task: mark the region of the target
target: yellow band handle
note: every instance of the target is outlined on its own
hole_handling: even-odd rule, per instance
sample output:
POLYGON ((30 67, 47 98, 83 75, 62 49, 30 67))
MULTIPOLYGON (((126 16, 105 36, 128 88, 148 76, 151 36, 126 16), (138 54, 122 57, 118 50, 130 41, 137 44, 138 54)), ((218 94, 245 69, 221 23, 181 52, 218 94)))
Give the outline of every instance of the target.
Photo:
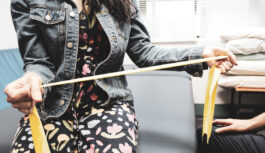
POLYGON ((215 104, 216 94, 218 80, 221 74, 221 70, 215 66, 213 66, 209 72, 208 81, 206 92, 204 107, 203 122, 203 127, 202 138, 203 138, 205 134, 207 137, 207 144, 209 143, 210 135, 211 137, 212 127, 212 120, 213 122, 215 104))
POLYGON ((45 134, 41 121, 39 115, 35 106, 34 105, 33 111, 29 116, 30 123, 32 135, 33 141, 34 146, 35 150, 36 153, 50 153, 49 147, 45 134))

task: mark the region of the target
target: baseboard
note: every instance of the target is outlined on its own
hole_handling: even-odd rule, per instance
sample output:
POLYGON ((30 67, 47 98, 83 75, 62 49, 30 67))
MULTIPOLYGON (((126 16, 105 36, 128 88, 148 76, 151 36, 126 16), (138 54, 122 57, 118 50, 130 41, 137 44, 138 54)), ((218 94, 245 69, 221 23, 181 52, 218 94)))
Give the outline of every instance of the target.
MULTIPOLYGON (((215 111, 214 116, 217 118, 221 118, 232 117, 236 115, 238 117, 242 116, 242 117, 246 116, 249 117, 254 116, 260 113, 265 112, 265 108, 264 105, 253 105, 247 104, 249 105, 243 105, 239 107, 237 106, 233 110, 232 105, 228 104, 216 104, 215 107, 215 111)), ((195 104, 195 109, 196 117, 201 117, 203 116, 203 112, 204 106, 203 104, 195 104)))

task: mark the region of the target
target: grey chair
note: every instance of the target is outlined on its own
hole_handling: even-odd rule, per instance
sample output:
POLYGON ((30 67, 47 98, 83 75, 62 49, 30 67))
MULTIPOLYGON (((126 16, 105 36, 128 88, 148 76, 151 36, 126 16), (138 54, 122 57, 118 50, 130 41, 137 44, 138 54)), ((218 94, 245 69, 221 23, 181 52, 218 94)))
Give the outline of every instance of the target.
POLYGON ((18 126, 19 121, 22 116, 23 115, 16 110, 10 107, 6 109, 0 111, 0 132, 0 153, 6 153, 10 152, 11 145, 18 126))
POLYGON ((195 153, 196 148, 195 129, 195 117, 192 91, 191 84, 191 77, 184 72, 162 71, 156 71, 127 76, 129 85, 132 90, 134 96, 136 113, 139 123, 139 140, 138 153, 195 153))

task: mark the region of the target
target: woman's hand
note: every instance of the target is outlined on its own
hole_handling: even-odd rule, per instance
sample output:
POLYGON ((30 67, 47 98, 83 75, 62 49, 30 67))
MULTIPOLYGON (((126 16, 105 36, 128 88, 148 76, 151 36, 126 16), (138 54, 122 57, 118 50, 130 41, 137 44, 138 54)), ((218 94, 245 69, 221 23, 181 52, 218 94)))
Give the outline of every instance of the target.
POLYGON ((40 77, 37 74, 33 73, 26 73, 24 76, 7 85, 4 90, 4 91, 7 96, 7 101, 12 104, 13 107, 17 109, 21 112, 24 113, 29 114, 32 112, 34 104, 37 103, 42 102, 42 98, 43 90, 41 87, 42 82, 40 77))
POLYGON ((219 133, 232 132, 245 132, 253 130, 253 126, 254 124, 253 120, 249 119, 249 120, 230 119, 218 119, 212 122, 214 123, 212 124, 216 124, 222 127, 218 128, 218 130, 217 128, 215 132, 221 134, 219 133))
POLYGON ((220 61, 210 61, 206 63, 211 67, 212 67, 215 63, 217 67, 220 68, 222 73, 226 73, 228 71, 235 65, 237 65, 236 57, 235 56, 232 52, 227 49, 223 48, 218 48, 206 47, 203 52, 203 53, 202 57, 205 58, 220 56, 228 56, 228 58, 220 61))

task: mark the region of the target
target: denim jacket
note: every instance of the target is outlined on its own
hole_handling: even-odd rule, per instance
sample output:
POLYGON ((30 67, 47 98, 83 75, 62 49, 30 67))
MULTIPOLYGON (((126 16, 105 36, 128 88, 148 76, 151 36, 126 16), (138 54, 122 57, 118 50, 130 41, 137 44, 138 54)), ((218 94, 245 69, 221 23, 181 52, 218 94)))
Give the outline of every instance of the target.
MULTIPOLYGON (((44 84, 75 78, 76 60, 78 51, 79 37, 79 18, 77 6, 72 0, 12 0, 11 5, 11 12, 18 39, 19 47, 24 63, 24 73, 31 72, 37 73, 41 77, 44 84)), ((132 0, 136 14, 131 16, 130 22, 125 22, 121 23, 116 21, 110 14, 106 7, 102 5, 100 11, 94 13, 102 26, 108 38, 110 46, 110 52, 108 57, 96 67, 94 75, 105 73, 123 71, 123 61, 126 52, 132 60, 137 66, 142 67, 194 59, 201 58, 202 51, 202 47, 181 49, 164 49, 153 45, 150 40, 148 32, 141 19, 136 0, 132 0)), ((44 88, 43 103, 37 105, 42 120, 61 116, 67 109, 71 101, 73 94, 73 83, 67 85, 44 88)), ((127 87, 127 82, 125 76, 115 77, 97 80, 96 82, 108 95, 108 99, 104 104, 115 101, 133 101, 132 92, 127 87)), ((175 68, 175 70, 186 70, 189 74, 200 76, 202 73, 202 64, 187 66, 175 68)))

